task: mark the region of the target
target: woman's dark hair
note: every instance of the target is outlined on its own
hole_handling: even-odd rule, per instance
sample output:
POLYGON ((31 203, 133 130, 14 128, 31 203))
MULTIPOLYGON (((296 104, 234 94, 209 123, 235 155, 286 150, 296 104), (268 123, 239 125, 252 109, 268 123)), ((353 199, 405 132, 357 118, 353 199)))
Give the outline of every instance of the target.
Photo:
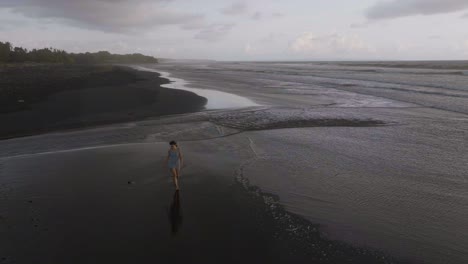
POLYGON ((170 141, 169 144, 172 145, 176 145, 177 147, 177 142, 175 141, 170 141))

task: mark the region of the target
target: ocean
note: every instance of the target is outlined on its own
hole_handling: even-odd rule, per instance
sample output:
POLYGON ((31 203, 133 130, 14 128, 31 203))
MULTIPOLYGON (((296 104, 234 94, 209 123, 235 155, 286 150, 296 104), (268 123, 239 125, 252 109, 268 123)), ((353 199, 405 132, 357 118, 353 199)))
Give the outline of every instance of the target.
POLYGON ((425 263, 464 263, 468 262, 468 168, 468 62, 211 62, 195 62, 182 64, 174 63, 162 64, 157 67, 187 81, 194 87, 219 90, 247 97, 266 108, 241 114, 230 112, 219 115, 224 125, 250 131, 263 130, 259 132, 248 132, 257 156, 243 171, 243 177, 262 190, 280 196, 280 202, 288 210, 324 227, 324 231, 330 238, 381 249, 394 255, 425 263), (363 120, 381 120, 385 125, 364 127, 321 125, 306 121, 324 119, 363 120))

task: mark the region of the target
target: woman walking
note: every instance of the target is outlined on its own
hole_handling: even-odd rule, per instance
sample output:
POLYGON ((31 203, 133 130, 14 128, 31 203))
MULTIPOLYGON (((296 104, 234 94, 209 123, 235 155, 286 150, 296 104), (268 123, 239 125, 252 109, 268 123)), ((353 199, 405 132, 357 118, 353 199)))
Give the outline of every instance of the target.
POLYGON ((168 150, 168 154, 166 160, 166 162, 171 173, 173 178, 174 183, 176 190, 179 190, 178 179, 183 160, 182 155, 180 149, 175 141, 172 141, 168 144, 170 144, 170 149, 168 150))

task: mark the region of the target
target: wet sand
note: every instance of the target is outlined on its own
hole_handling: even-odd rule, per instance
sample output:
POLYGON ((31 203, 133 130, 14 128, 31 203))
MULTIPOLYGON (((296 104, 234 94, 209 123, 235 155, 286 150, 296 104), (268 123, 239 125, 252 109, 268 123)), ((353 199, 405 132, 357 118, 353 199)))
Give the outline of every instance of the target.
MULTIPOLYGON (((326 239, 319 232, 319 227, 295 215, 286 212, 278 203, 278 197, 263 193, 241 177, 235 177, 239 163, 244 158, 250 159, 254 155, 221 138, 216 140, 188 142, 181 144, 187 161, 181 175, 181 191, 175 194, 168 172, 163 164, 163 154, 167 146, 163 143, 151 143, 131 144, 8 158, 1 160, 2 232, 0 256, 2 263, 174 263, 199 262, 216 263, 304 263, 312 261, 316 263, 390 263, 391 258, 380 252, 352 247, 343 243, 326 239), (215 147, 222 144, 222 149, 215 147)), ((234 140, 245 141, 243 137, 234 140)))

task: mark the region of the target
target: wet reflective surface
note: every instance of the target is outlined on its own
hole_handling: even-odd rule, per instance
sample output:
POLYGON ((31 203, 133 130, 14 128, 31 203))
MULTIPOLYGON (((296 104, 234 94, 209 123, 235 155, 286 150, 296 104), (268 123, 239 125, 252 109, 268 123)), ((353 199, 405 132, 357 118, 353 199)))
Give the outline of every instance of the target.
POLYGON ((169 79, 172 82, 161 86, 168 88, 183 90, 192 92, 200 96, 207 98, 208 102, 205 106, 206 109, 214 109, 237 108, 241 108, 245 107, 258 106, 257 104, 247 98, 236 95, 237 94, 228 93, 216 90, 195 88, 191 87, 189 83, 185 80, 178 78, 173 77, 170 73, 161 71, 156 71, 153 69, 145 67, 136 67, 134 68, 143 71, 153 71, 159 73, 161 77, 169 79))

